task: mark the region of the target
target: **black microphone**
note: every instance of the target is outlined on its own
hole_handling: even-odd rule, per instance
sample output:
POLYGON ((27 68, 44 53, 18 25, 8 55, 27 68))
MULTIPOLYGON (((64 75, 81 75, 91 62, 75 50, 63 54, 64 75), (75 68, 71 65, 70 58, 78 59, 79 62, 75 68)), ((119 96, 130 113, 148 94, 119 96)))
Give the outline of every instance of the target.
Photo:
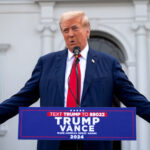
POLYGON ((73 52, 76 58, 78 58, 80 53, 80 47, 79 46, 75 46, 73 49, 73 52))

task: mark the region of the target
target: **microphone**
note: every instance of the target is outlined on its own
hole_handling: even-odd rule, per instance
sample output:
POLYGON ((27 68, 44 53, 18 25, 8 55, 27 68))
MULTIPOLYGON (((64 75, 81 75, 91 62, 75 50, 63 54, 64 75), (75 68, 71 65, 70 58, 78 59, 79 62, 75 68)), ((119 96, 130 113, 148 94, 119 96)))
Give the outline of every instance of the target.
POLYGON ((80 57, 79 56, 80 51, 80 47, 79 46, 75 46, 73 49, 73 52, 76 58, 80 57))

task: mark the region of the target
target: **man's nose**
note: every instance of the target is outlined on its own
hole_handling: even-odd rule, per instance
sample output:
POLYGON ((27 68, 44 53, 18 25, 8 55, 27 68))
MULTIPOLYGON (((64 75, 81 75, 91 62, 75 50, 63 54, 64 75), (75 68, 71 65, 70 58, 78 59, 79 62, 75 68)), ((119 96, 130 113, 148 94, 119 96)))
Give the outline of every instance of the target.
POLYGON ((69 30, 69 36, 72 37, 74 36, 74 32, 71 30, 69 30))

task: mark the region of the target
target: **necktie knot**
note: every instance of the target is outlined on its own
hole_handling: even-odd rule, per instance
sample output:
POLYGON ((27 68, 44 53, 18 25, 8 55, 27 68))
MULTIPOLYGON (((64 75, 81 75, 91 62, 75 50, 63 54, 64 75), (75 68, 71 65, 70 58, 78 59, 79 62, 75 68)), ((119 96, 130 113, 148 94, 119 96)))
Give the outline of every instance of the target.
POLYGON ((79 58, 81 57, 81 54, 80 54, 77 56, 74 55, 75 59, 74 60, 75 63, 76 61, 76 65, 80 60, 79 58))
POLYGON ((81 54, 77 55, 79 56, 74 55, 75 58, 80 58, 81 56, 81 54))

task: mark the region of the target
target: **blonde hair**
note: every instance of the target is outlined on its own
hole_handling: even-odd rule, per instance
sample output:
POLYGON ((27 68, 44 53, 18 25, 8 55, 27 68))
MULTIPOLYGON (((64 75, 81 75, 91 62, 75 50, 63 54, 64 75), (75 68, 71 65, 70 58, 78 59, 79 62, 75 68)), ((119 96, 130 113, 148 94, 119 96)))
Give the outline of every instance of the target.
POLYGON ((85 27, 90 28, 90 25, 88 17, 87 17, 83 11, 68 11, 70 12, 66 12, 61 15, 60 19, 60 23, 59 24, 61 29, 61 24, 65 21, 73 18, 80 17, 81 17, 82 25, 85 27))

